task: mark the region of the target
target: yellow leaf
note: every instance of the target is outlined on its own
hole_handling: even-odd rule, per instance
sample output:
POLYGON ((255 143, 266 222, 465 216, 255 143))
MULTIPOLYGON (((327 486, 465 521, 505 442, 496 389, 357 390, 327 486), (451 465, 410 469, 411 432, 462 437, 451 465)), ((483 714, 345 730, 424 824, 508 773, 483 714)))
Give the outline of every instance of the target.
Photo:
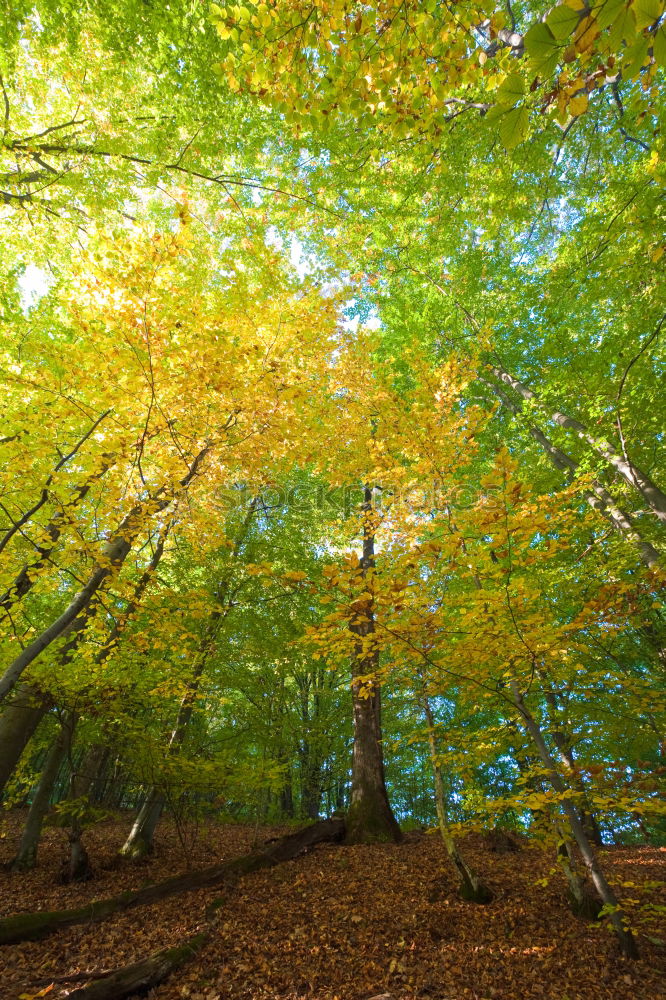
POLYGON ((587 110, 589 102, 587 93, 582 93, 571 99, 568 106, 570 113, 575 116, 578 116, 582 114, 587 110))

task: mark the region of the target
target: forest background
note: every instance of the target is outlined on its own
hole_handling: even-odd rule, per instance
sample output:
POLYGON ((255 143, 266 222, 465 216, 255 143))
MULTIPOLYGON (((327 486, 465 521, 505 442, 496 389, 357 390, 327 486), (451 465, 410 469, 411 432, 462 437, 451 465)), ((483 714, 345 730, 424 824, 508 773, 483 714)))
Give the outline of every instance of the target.
POLYGON ((31 806, 13 867, 32 868, 49 805, 69 832, 71 878, 90 873, 84 831, 112 809, 138 810, 122 852, 134 857, 148 853, 165 808, 181 825, 203 814, 262 823, 344 813, 350 843, 396 839, 401 825, 438 825, 465 894, 481 900, 486 889, 455 843, 461 830, 525 831, 555 852, 578 910, 591 892, 629 955, 635 944, 593 848, 603 841, 664 843, 664 538, 662 354, 664 221, 663 84, 666 32, 661 0, 492 4, 304 2, 217 5, 110 0, 72 5, 45 1, 13 5, 5 17, 0 62, 2 411, 0 773, 5 806, 31 806))

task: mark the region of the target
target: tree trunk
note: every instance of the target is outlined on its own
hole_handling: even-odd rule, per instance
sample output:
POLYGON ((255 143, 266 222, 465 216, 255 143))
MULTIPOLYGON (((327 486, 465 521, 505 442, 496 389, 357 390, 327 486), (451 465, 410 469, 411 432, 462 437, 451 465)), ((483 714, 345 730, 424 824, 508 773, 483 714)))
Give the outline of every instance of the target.
POLYGON ((72 714, 67 713, 62 720, 60 729, 48 752, 42 773, 31 804, 17 854, 11 864, 12 871, 24 871, 34 868, 36 864, 39 841, 44 820, 48 810, 54 785, 63 760, 69 749, 76 720, 72 714))
POLYGON ((575 915, 584 919, 594 921, 598 920, 602 907, 602 903, 599 897, 580 876, 571 842, 561 829, 557 823, 556 825, 559 841, 557 848, 557 860, 566 878, 568 886, 568 899, 571 910, 575 915))
POLYGON ((0 717, 0 795, 14 771, 26 746, 49 708, 49 701, 31 684, 22 684, 16 688, 11 699, 7 700, 4 711, 0 717))
MULTIPOLYGON (((376 679, 379 666, 379 653, 374 643, 374 619, 373 602, 372 598, 364 602, 358 601, 353 605, 354 617, 349 629, 357 636, 352 666, 353 734, 352 786, 347 823, 347 843, 369 843, 381 841, 399 841, 401 837, 400 829, 391 809, 386 788, 382 747, 380 686, 376 679)), ((364 491, 363 516, 363 552, 360 564, 367 592, 371 592, 374 567, 374 513, 372 503, 372 489, 366 486, 364 491)))
MULTIPOLYGON (((650 568, 658 568, 661 562, 661 555, 654 546, 643 538, 629 515, 616 504, 612 496, 603 484, 596 480, 592 484, 592 489, 583 493, 590 506, 608 520, 617 533, 636 548, 643 563, 650 568)), ((571 481, 578 468, 578 463, 551 442, 539 427, 529 423, 528 429, 531 436, 544 450, 555 467, 565 473, 566 481, 571 481)), ((495 384, 483 378, 479 379, 494 392, 506 408, 516 416, 521 414, 522 407, 514 402, 495 384)))
MULTIPOLYGON (((90 790, 108 750, 101 744, 93 744, 84 754, 79 766, 72 771, 68 800, 73 801, 81 800, 81 805, 87 805, 90 798, 90 790)), ((62 871, 62 881, 68 883, 88 880, 93 875, 88 853, 82 841, 83 829, 82 817, 78 815, 72 819, 68 836, 70 847, 69 861, 62 871)))
MULTIPOLYGON (((165 805, 165 796, 156 783, 149 789, 128 837, 120 852, 122 856, 137 860, 152 853, 154 833, 165 805)), ((194 705, 210 643, 206 646, 206 654, 201 656, 195 668, 194 673, 179 707, 175 725, 166 750, 166 754, 171 754, 182 744, 194 709, 194 705)))
MULTIPOLYGON (((620 455, 606 439, 596 437, 579 421, 564 414, 557 410, 550 412, 550 419, 565 429, 570 430, 618 473, 628 484, 636 489, 646 504, 650 507, 661 522, 666 522, 666 494, 626 455, 620 455)), ((493 374, 506 384, 511 386, 523 400, 538 402, 538 396, 523 383, 500 367, 491 367, 493 374)))
POLYGON ((164 949, 136 962, 120 968, 109 975, 95 980, 88 985, 75 990, 68 995, 71 1000, 118 1000, 136 994, 142 994, 158 985, 195 955, 209 939, 211 931, 195 934, 184 943, 171 948, 164 949))
POLYGON ((304 817, 314 820, 319 816, 322 793, 322 766, 320 762, 313 760, 312 746, 309 742, 303 745, 301 760, 301 807, 304 817))
MULTIPOLYGON (((318 667, 294 675, 299 691, 300 712, 302 735, 298 746, 301 812, 303 816, 314 820, 318 818, 324 789, 324 770, 322 728, 322 703, 327 682, 325 669, 318 667)), ((328 799, 331 806, 329 793, 328 799)))
MULTIPOLYGON (((229 574, 220 581, 215 597, 217 606, 210 614, 207 627, 200 646, 190 682, 180 704, 175 724, 165 753, 170 754, 182 745, 193 711, 202 675, 209 657, 214 650, 219 630, 231 608, 224 605, 229 593, 231 578, 229 574)), ((137 860, 153 852, 154 833, 165 805, 165 797, 156 784, 148 791, 127 839, 119 852, 122 856, 137 860)), ((256 509, 256 499, 252 500, 235 542, 231 558, 237 556, 245 539, 256 509)))
POLYGON ((285 777, 285 782, 280 792, 280 809, 282 814, 288 818, 294 818, 294 804, 292 782, 291 774, 289 771, 285 777))
POLYGON ((106 785, 106 775, 108 771, 110 752, 110 746, 103 746, 103 752, 98 760, 97 769, 92 779, 89 793, 89 799, 91 803, 98 805, 102 803, 104 796, 106 785))
POLYGON ((165 804, 163 797, 156 786, 152 786, 145 798, 126 841, 120 851, 121 856, 138 860, 152 853, 154 848, 153 840, 155 831, 165 804))
MULTIPOLYGON (((87 581, 60 616, 56 619, 14 659, 0 679, 0 700, 4 699, 17 682, 24 671, 47 647, 67 633, 81 614, 86 615, 92 600, 111 574, 119 572, 131 549, 144 517, 155 515, 168 507, 174 498, 171 492, 165 498, 166 487, 160 487, 148 503, 137 505, 121 522, 114 535, 104 547, 100 561, 94 568, 87 581), (164 497, 157 502, 157 497, 164 497)), ((199 466, 211 446, 206 446, 194 459, 188 473, 178 484, 182 487, 187 486, 197 473, 199 466)))
MULTIPOLYGON (((152 557, 136 584, 132 597, 121 619, 116 623, 103 647, 94 659, 97 664, 102 664, 111 654, 115 648, 130 617, 139 605, 144 593, 160 562, 171 526, 169 521, 160 531, 152 557)), ((77 790, 73 789, 72 797, 89 796, 91 784, 97 773, 102 771, 108 755, 108 749, 98 745, 93 747, 79 779, 77 790)), ((70 863, 69 880, 74 881, 89 877, 90 869, 87 853, 81 842, 81 831, 73 826, 70 832, 71 856, 70 863)), ((137 846, 135 856, 150 851, 142 850, 147 842, 152 849, 152 837, 161 809, 150 826, 147 815, 142 818, 142 826, 137 828, 139 817, 134 825, 132 833, 136 830, 137 846)), ((98 791, 94 790, 96 800, 101 799, 98 791)))
POLYGON ((439 763, 433 713, 426 693, 422 691, 421 698, 422 706, 428 727, 428 743, 434 781, 436 809, 440 833, 448 855, 453 866, 461 880, 459 891, 461 898, 467 901, 484 904, 491 902, 494 897, 492 892, 478 877, 465 861, 448 826, 446 803, 441 767, 439 763))
POLYGON ((547 773, 549 781, 556 792, 561 795, 561 804, 569 822, 572 832, 593 885, 604 905, 608 907, 610 921, 614 929, 623 952, 627 957, 638 958, 638 952, 632 933, 624 927, 624 916, 615 894, 608 883, 599 865, 572 800, 565 795, 568 790, 558 772, 538 723, 525 704, 516 680, 511 680, 510 685, 514 705, 522 718, 525 726, 533 741, 547 773))
POLYGON ((557 718, 559 714, 556 697, 552 690, 545 690, 545 699, 552 713, 552 726, 551 730, 553 741, 559 753, 561 761, 567 769, 573 786, 580 795, 580 808, 579 813, 581 821, 589 840, 597 847, 604 846, 598 824, 590 806, 586 788, 582 777, 576 765, 572 746, 563 729, 558 725, 557 718))

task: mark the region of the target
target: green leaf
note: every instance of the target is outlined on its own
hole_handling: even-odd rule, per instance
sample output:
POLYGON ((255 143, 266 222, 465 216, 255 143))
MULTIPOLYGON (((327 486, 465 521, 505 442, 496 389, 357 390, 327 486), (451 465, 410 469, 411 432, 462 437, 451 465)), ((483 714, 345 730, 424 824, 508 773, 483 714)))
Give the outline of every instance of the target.
POLYGON ((649 39, 640 35, 630 47, 625 51, 624 68, 624 75, 629 79, 635 78, 639 74, 648 55, 649 39))
POLYGON ((617 18, 627 11, 626 0, 607 0, 599 9, 596 15, 597 24, 602 30, 615 22, 617 18))
POLYGON ((650 26, 660 18, 664 12, 664 4, 658 0, 636 0, 634 6, 637 28, 640 29, 650 26))
POLYGON ((507 149, 513 149, 524 140, 527 134, 529 119, 529 114, 527 108, 523 107, 516 107, 509 111, 502 120, 499 131, 501 140, 507 149))
POLYGON ((541 22, 532 26, 525 35, 524 45, 532 66, 542 74, 547 74, 553 71, 559 59, 559 47, 548 25, 541 22))
POLYGON ((663 25, 660 26, 653 39, 652 45, 654 58, 659 65, 666 65, 666 29, 663 25))
POLYGON ((556 47, 556 39, 547 24, 539 23, 532 26, 525 35, 524 40, 525 50, 530 57, 534 59, 539 59, 551 55, 554 47, 556 47))
POLYGON ((561 40, 565 39, 571 35, 576 27, 580 19, 580 10, 573 10, 568 6, 563 4, 553 8, 546 19, 546 24, 556 40, 561 40))
POLYGON ((632 7, 623 6, 609 31, 609 43, 613 49, 618 49, 623 42, 629 42, 635 37, 636 31, 636 20, 634 10, 632 7))
POLYGON ((524 79, 519 73, 511 73, 503 82, 498 89, 497 94, 497 98, 498 104, 505 106, 512 106, 518 102, 525 94, 525 84, 524 79))

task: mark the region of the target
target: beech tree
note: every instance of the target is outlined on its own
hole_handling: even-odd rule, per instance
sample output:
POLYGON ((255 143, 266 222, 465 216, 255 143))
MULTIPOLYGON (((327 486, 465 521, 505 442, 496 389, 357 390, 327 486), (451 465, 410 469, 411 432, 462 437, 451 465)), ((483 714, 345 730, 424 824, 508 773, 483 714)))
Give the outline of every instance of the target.
POLYGON ((626 956, 636 955, 630 909, 605 873, 604 841, 664 840, 665 715, 663 586, 666 507, 662 395, 664 166, 662 93, 666 32, 662 0, 496 4, 277 0, 197 5, 90 0, 72 10, 50 0, 24 0, 3 21, 0 67, 0 369, 4 386, 0 408, 0 784, 6 804, 30 807, 14 867, 37 864, 40 829, 54 798, 70 835, 70 877, 91 874, 84 841, 90 807, 129 810, 124 856, 136 859, 159 843, 159 816, 216 815, 262 823, 345 814, 317 833, 357 843, 400 841, 400 824, 436 824, 467 901, 489 902, 493 877, 469 867, 461 837, 470 830, 518 830, 555 852, 575 912, 609 921, 626 956))

